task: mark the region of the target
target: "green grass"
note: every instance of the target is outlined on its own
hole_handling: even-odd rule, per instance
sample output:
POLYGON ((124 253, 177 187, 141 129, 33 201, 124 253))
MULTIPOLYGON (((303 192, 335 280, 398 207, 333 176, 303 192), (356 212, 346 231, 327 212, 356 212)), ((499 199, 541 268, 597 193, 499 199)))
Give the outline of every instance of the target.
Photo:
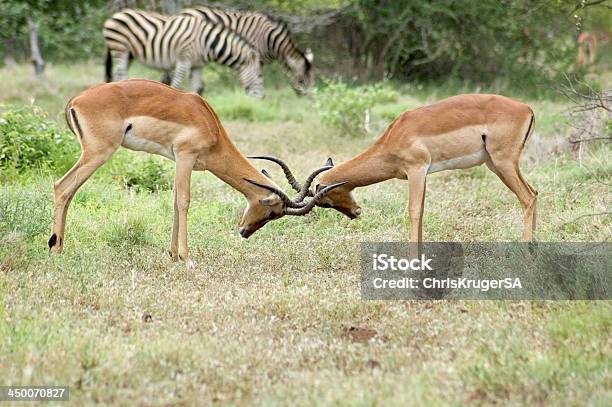
MULTIPOLYGON (((172 191, 136 192, 117 179, 136 153, 121 151, 77 193, 68 215, 65 252, 60 256, 48 255, 46 244, 52 223, 52 177, 34 173, 0 186, 0 385, 70 385, 72 402, 132 405, 200 404, 273 405, 492 405, 609 405, 611 401, 611 302, 448 301, 367 302, 360 300, 359 244, 363 241, 407 241, 406 207, 408 192, 406 182, 391 181, 355 191, 365 213, 353 222, 332 211, 318 209, 305 218, 284 218, 267 225, 247 241, 238 237, 237 222, 245 203, 241 196, 209 173, 194 174, 188 238, 196 270, 171 262, 166 253, 172 222, 172 191), (376 335, 367 343, 354 342, 344 333, 349 326, 375 329, 376 335)), ((233 85, 221 90, 221 79, 212 79, 209 100, 220 113, 231 137, 245 154, 274 154, 287 160, 302 177, 330 156, 341 162, 367 147, 376 137, 346 138, 320 125, 310 101, 295 97, 287 86, 271 87, 263 103, 245 98, 233 85)), ((581 165, 565 155, 548 155, 525 161, 524 176, 540 191, 537 238, 542 241, 609 241, 612 229, 609 216, 580 216, 609 211, 611 174, 610 147, 591 148, 581 165)), ((429 178, 424 226, 427 241, 518 241, 522 222, 517 200, 493 174, 481 167, 470 170, 435 174, 429 178)), ((52 65, 43 84, 32 79, 29 65, 0 70, 0 103, 29 103, 29 96, 56 118, 70 96, 98 80, 96 64, 78 69, 52 65)), ((538 142, 544 143, 567 134, 562 101, 526 100, 536 108, 538 142)), ((376 108, 392 113, 423 104, 437 97, 403 91, 397 102, 376 108)), ((282 173, 272 165, 265 165, 282 185, 282 173)), ((164 163, 171 179, 173 165, 164 163)))

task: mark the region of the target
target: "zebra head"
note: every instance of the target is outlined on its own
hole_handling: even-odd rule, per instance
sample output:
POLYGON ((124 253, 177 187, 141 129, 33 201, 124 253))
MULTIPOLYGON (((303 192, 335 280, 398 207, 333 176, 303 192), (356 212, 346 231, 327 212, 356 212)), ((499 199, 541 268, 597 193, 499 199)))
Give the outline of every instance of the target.
POLYGON ((289 74, 292 87, 297 94, 301 96, 308 94, 309 90, 313 86, 314 78, 312 64, 314 56, 311 50, 307 49, 305 53, 301 53, 293 57, 287 59, 287 65, 289 70, 289 74))

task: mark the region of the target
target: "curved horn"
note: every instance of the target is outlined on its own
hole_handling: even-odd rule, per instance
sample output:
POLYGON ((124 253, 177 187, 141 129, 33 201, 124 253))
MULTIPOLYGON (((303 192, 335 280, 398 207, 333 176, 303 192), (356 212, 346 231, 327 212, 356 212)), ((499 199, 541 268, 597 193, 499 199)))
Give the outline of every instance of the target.
POLYGON ((271 161, 279 165, 282 169, 288 181, 291 186, 296 192, 300 192, 302 188, 300 184, 296 179, 287 165, 283 161, 278 158, 271 156, 250 156, 247 158, 254 159, 259 159, 271 161))
POLYGON ((301 202, 295 202, 290 199, 283 191, 276 187, 260 183, 244 178, 244 180, 254 185, 267 190, 279 196, 282 200, 285 206, 291 208, 301 208, 305 206, 305 203, 301 202))
POLYGON ((311 184, 318 174, 333 168, 332 166, 325 166, 316 170, 312 173, 308 177, 300 190, 298 196, 294 200, 294 202, 302 202, 305 198, 307 196, 311 197, 315 195, 313 193, 310 189, 311 184))
POLYGON ((287 215, 302 216, 310 212, 322 197, 332 190, 348 183, 348 181, 337 183, 328 186, 322 189, 304 206, 300 208, 285 208, 284 213, 287 215))

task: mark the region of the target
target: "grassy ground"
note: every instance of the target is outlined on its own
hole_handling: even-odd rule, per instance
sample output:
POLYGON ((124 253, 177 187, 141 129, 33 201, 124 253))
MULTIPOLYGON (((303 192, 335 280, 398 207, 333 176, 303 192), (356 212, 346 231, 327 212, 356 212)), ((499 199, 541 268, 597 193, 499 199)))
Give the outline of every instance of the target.
MULTIPOLYGON (((131 152, 122 151, 78 192, 69 211, 65 253, 49 257, 46 246, 52 220, 52 176, 34 175, 2 185, 0 231, 0 385, 70 385, 73 402, 131 405, 204 404, 216 403, 283 405, 335 404, 340 405, 428 405, 497 404, 610 405, 612 401, 611 341, 612 307, 609 301, 578 302, 422 301, 400 302, 364 302, 359 297, 359 242, 407 240, 407 184, 396 180, 356 191, 365 212, 360 219, 351 222, 334 212, 319 209, 305 218, 287 218, 271 223, 247 241, 240 238, 235 227, 245 203, 240 195, 206 172, 194 175, 189 242, 197 268, 191 272, 167 259, 172 213, 171 192, 137 193, 124 188, 109 175, 131 152)), ((580 165, 564 155, 544 155, 534 148, 566 135, 562 101, 525 100, 535 107, 538 126, 524 168, 525 176, 539 191, 539 241, 598 241, 610 239, 612 228, 609 216, 585 216, 609 211, 611 171, 609 147, 590 151, 580 165)), ((270 90, 264 102, 250 101, 237 89, 220 90, 224 72, 213 77, 209 99, 240 149, 247 154, 271 153, 287 160, 303 175, 331 156, 341 162, 368 146, 375 136, 359 139, 339 135, 321 126, 309 100, 296 98, 286 86, 270 90)), ((521 227, 519 202, 486 167, 431 175, 426 198, 425 237, 433 241, 517 241, 521 227)), ((33 79, 27 66, 0 69, 0 103, 37 103, 57 119, 69 97, 101 78, 100 67, 90 64, 77 68, 50 66, 45 83, 33 79)), ((403 88, 397 103, 377 107, 380 116, 419 105, 453 93, 453 89, 403 88)), ((276 180, 283 180, 277 168, 267 165, 276 180)))

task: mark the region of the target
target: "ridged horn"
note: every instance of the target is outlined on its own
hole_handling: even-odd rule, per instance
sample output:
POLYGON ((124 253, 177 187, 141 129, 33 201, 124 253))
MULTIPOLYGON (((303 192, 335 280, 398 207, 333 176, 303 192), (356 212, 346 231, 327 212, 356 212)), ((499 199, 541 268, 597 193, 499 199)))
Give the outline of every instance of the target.
POLYGON ((287 164, 280 159, 276 157, 270 156, 249 156, 248 159, 256 159, 267 160, 275 163, 279 165, 282 169, 289 183, 294 190, 299 193, 301 191, 302 187, 299 182, 298 182, 289 168, 287 164))
POLYGON ((332 190, 348 183, 348 181, 337 183, 328 186, 322 189, 304 206, 300 208, 285 208, 284 212, 286 215, 301 216, 305 215, 311 211, 321 198, 323 198, 326 194, 332 190))
POLYGON ((300 202, 295 202, 290 199, 285 193, 285 192, 276 187, 269 185, 263 184, 244 178, 244 180, 254 185, 267 190, 279 196, 284 203, 285 207, 294 208, 301 208, 307 204, 300 202))
POLYGON ((332 166, 325 166, 316 170, 312 173, 308 177, 299 192, 298 197, 294 198, 294 202, 301 202, 308 196, 313 198, 314 194, 310 189, 312 183, 316 176, 323 172, 333 168, 332 166))

